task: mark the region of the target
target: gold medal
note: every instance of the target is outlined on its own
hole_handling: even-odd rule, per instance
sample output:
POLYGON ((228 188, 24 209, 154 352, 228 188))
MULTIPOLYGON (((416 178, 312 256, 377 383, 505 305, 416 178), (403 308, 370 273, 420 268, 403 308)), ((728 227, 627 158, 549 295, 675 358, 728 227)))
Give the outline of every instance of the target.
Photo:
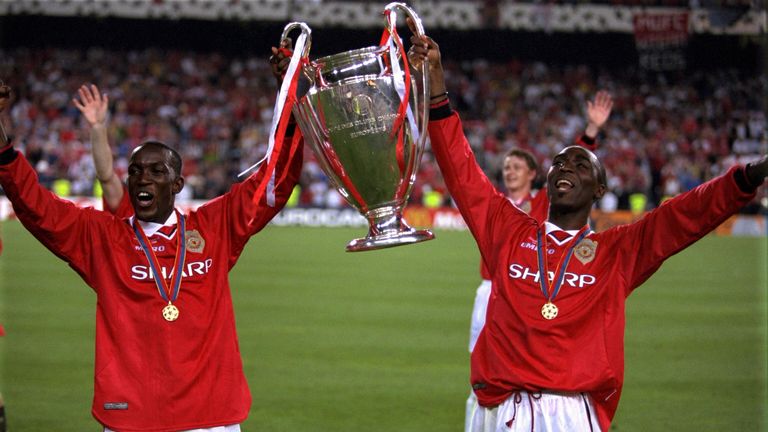
MULTIPOLYGON (((541 290, 547 302, 541 307, 541 314, 544 319, 551 320, 557 317, 559 310, 552 302, 557 295, 562 285, 570 259, 574 252, 574 247, 584 240, 589 231, 588 226, 584 226, 579 232, 571 241, 566 253, 561 255, 554 275, 556 275, 550 283, 547 280, 547 260, 544 255, 548 252, 547 241, 547 235, 543 226, 537 230, 537 256, 539 268, 540 284, 541 290)), ((587 245, 584 252, 585 258, 589 258, 590 262, 594 255, 594 248, 590 249, 587 245), (589 249, 591 250, 591 258, 590 256, 589 249)), ((596 248, 596 242, 587 241, 593 243, 596 248)))
POLYGON ((558 314, 558 309, 556 305, 551 302, 547 302, 547 303, 543 305, 541 309, 541 313, 544 318, 548 320, 551 320, 555 318, 558 314))
POLYGON ((161 298, 169 303, 162 310, 163 319, 171 323, 179 318, 179 309, 171 303, 177 299, 181 285, 183 271, 177 270, 184 268, 187 247, 201 252, 204 246, 204 242, 195 229, 191 233, 196 234, 199 238, 190 245, 186 244, 187 231, 185 231, 185 220, 184 216, 177 212, 177 216, 179 227, 176 244, 176 252, 174 260, 174 269, 178 269, 166 278, 157 273, 156 269, 160 267, 159 262, 153 250, 150 246, 151 244, 140 224, 134 219, 133 224, 134 232, 142 250, 147 258, 152 275, 161 298))
POLYGON ((163 309, 162 313, 165 320, 171 322, 176 320, 179 316, 179 311, 176 306, 169 302, 163 309))

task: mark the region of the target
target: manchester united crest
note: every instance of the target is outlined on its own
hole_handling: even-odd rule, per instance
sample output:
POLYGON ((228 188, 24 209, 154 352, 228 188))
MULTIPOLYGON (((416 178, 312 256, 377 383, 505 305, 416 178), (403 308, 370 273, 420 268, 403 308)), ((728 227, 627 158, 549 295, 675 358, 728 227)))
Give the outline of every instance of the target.
POLYGON ((190 252, 198 253, 202 252, 205 246, 205 241, 197 230, 191 230, 185 232, 186 242, 186 250, 190 252))
POLYGON ((587 264, 593 260, 595 256, 597 246, 597 242, 591 240, 585 237, 574 249, 574 254, 577 259, 583 264, 587 264))

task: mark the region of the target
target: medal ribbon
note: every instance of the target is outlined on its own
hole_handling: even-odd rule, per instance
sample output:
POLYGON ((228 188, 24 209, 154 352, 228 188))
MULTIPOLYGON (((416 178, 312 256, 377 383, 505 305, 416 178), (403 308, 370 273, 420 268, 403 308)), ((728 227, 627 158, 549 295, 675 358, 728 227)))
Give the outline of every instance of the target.
POLYGON ((546 230, 543 224, 537 232, 537 251, 540 281, 541 290, 548 302, 552 302, 557 295, 562 284, 565 272, 573 253, 575 247, 589 232, 588 226, 584 226, 576 235, 574 240, 571 241, 566 254, 561 257, 555 272, 555 276, 551 284, 547 281, 547 261, 545 255, 547 248, 546 232, 542 237, 542 232, 546 230), (551 288, 551 297, 548 291, 548 287, 551 288))
POLYGON ((178 222, 177 247, 172 272, 167 281, 163 276, 160 270, 159 262, 144 231, 135 218, 133 222, 133 229, 141 247, 149 263, 150 269, 161 297, 166 301, 170 303, 176 301, 180 290, 181 281, 186 254, 185 237, 185 218, 176 210, 178 222), (167 286, 170 285, 173 278, 172 289, 167 286))

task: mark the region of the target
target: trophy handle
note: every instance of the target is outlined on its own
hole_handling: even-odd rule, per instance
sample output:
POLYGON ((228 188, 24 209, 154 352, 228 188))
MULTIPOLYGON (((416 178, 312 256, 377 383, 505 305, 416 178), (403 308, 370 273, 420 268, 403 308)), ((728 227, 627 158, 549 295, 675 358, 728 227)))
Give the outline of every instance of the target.
POLYGON ((301 29, 301 33, 306 36, 306 44, 302 53, 303 59, 308 57, 311 44, 311 29, 306 23, 302 22, 289 22, 284 28, 283 32, 281 36, 280 42, 287 38, 290 32, 297 27, 301 29))
MULTIPOLYGON (((421 102, 418 107, 421 121, 419 124, 423 129, 418 143, 414 143, 416 155, 413 160, 414 164, 411 177, 415 178, 415 173, 424 150, 424 144, 426 137, 426 128, 428 123, 429 113, 429 97, 430 93, 429 86, 428 62, 424 61, 419 68, 415 68, 410 64, 411 70, 417 72, 416 76, 421 83, 421 102)), ((386 25, 390 34, 396 34, 396 29, 392 28, 396 25, 396 14, 386 14, 396 9, 402 9, 411 19, 415 28, 414 34, 419 37, 424 36, 425 31, 421 20, 415 11, 404 3, 400 2, 392 2, 385 7, 386 25)), ((405 193, 406 197, 410 194, 410 190, 412 186, 412 182, 405 193)))
MULTIPOLYGON (((404 3, 398 2, 392 2, 385 7, 385 11, 390 11, 396 8, 402 9, 413 21, 416 28, 415 35, 420 36, 426 35, 425 34, 424 28, 421 20, 414 10, 408 6, 404 3)), ((387 25, 390 29, 390 31, 395 22, 391 22, 388 18, 387 25)))

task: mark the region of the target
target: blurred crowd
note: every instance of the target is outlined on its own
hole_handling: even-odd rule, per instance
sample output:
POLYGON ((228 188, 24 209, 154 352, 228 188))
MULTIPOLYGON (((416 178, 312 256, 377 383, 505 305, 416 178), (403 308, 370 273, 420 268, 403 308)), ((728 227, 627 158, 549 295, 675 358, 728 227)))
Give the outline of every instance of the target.
MULTIPOLYGON (((530 150, 537 156, 545 174, 550 156, 573 142, 585 130, 585 102, 602 88, 614 95, 614 111, 599 137, 599 153, 609 173, 610 193, 600 204, 605 210, 654 207, 666 198, 689 189, 726 170, 732 164, 765 152, 766 117, 762 99, 768 89, 765 77, 733 69, 711 70, 661 75, 636 69, 609 70, 583 65, 556 66, 515 61, 496 63, 485 60, 444 59, 451 102, 463 118, 467 136, 484 171, 501 186, 500 168, 506 151, 514 146, 530 150)), ((118 173, 124 177, 131 150, 149 136, 175 146, 183 156, 186 185, 182 198, 205 199, 220 195, 238 180, 237 174, 264 156, 277 88, 265 57, 233 57, 222 54, 153 49, 134 51, 92 49, 17 49, 1 52, 0 77, 14 89, 14 102, 5 123, 38 172, 43 183, 71 195, 94 195, 95 178, 87 125, 71 101, 83 83, 96 83, 110 98, 109 134, 118 173)), ((296 205, 324 207, 345 206, 308 149, 296 205)), ((410 200, 427 206, 451 204, 432 154, 426 149, 410 200)))

